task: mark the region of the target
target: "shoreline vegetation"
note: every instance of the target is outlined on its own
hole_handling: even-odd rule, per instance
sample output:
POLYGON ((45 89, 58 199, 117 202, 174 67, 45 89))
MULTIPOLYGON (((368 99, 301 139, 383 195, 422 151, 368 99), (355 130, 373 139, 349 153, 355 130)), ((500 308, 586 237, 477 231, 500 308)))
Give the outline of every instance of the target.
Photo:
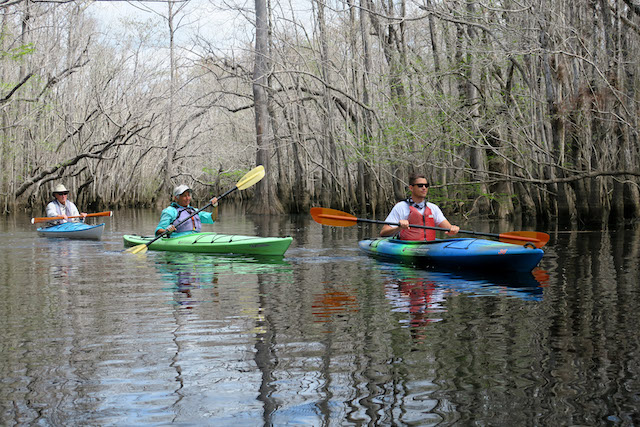
POLYGON ((485 4, 473 1, 377 2, 310 2, 308 14, 269 8, 267 1, 257 0, 247 18, 251 34, 223 51, 209 35, 188 32, 199 25, 197 3, 165 1, 144 20, 129 18, 108 29, 91 14, 94 4, 18 0, 0 4, 0 208, 5 215, 18 210, 38 212, 49 201, 52 185, 62 181, 71 191, 71 199, 85 211, 166 205, 172 186, 185 182, 201 195, 217 196, 258 163, 264 165, 267 175, 253 190, 229 198, 236 202, 248 200, 248 212, 266 214, 309 212, 314 205, 382 218, 396 201, 406 197, 407 178, 411 172, 425 173, 431 183, 430 198, 452 217, 486 216, 524 222, 556 220, 593 223, 637 221, 640 216, 640 61, 640 9, 629 1, 589 2, 555 1, 485 4))

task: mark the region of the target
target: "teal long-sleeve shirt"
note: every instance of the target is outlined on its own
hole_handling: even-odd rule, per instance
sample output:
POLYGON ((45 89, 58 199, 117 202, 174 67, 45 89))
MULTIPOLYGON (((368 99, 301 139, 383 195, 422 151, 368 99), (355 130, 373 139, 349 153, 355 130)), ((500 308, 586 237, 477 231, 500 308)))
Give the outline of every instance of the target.
MULTIPOLYGON (((178 216, 178 211, 177 208, 181 207, 174 202, 169 206, 162 211, 160 221, 155 231, 156 232, 160 229, 165 229, 175 221, 178 216)), ((202 211, 198 213, 198 215, 202 224, 213 224, 212 215, 210 212, 202 211)), ((175 237, 190 234, 195 231, 187 231, 185 232, 175 232, 171 234, 171 237, 175 237)), ((188 207, 196 210, 198 210, 190 206, 188 207)))

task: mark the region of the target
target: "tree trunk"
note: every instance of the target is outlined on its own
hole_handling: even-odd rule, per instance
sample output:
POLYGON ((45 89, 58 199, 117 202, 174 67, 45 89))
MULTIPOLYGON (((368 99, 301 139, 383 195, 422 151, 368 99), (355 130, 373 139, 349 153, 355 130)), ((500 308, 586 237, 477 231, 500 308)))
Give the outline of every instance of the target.
MULTIPOLYGON (((365 8, 368 12, 368 17, 372 25, 373 32, 377 36, 388 67, 388 88, 395 119, 400 121, 406 117, 406 92, 402 78, 404 70, 402 63, 402 55, 403 45, 396 28, 403 19, 398 19, 389 23, 383 23, 380 19, 388 19, 394 16, 394 10, 390 2, 386 10, 383 2, 384 14, 379 14, 373 0, 364 0, 365 8)), ((406 196, 406 188, 404 184, 406 177, 406 172, 410 166, 397 160, 402 157, 403 151, 399 144, 394 143, 393 147, 389 150, 391 175, 393 192, 395 200, 403 200, 406 196)))
MULTIPOLYGON (((359 129, 358 133, 361 157, 358 161, 358 174, 357 183, 359 191, 357 195, 360 205, 360 213, 364 215, 368 213, 375 214, 378 200, 378 197, 370 164, 370 160, 374 157, 372 151, 375 149, 372 143, 372 137, 373 127, 371 114, 366 108, 362 112, 362 122, 357 124, 359 129)), ((367 15, 365 7, 360 7, 359 10, 360 33, 362 42, 363 69, 361 79, 362 103, 367 106, 371 105, 370 88, 370 76, 373 67, 370 49, 370 27, 368 24, 367 15)), ((356 49, 357 43, 354 37, 352 41, 352 47, 354 58, 356 57, 356 49)), ((361 3, 366 2, 366 0, 361 0, 361 3)), ((356 20, 354 15, 352 20, 356 20)), ((355 84, 357 79, 353 79, 355 84)))
POLYGON ((164 164, 164 179, 162 189, 165 194, 170 194, 171 190, 175 183, 173 182, 174 172, 174 161, 176 142, 174 139, 174 117, 176 82, 175 42, 174 14, 173 9, 173 1, 167 1, 168 12, 167 21, 169 33, 170 75, 169 101, 167 105, 167 143, 166 154, 164 164))
POLYGON ((338 178, 338 155, 335 142, 333 125, 334 121, 334 107, 331 92, 332 81, 329 68, 329 51, 325 18, 325 7, 324 0, 316 0, 317 10, 317 19, 320 50, 320 75, 323 83, 322 92, 323 107, 321 115, 322 127, 321 141, 323 153, 322 188, 322 193, 321 197, 324 206, 334 206, 338 208, 343 208, 343 198, 339 192, 339 188, 336 181, 338 178))
POLYGON ((256 140, 257 145, 256 164, 264 166, 266 173, 264 178, 255 185, 255 203, 251 203, 251 212, 259 214, 275 214, 284 212, 282 206, 277 197, 271 167, 271 151, 270 146, 273 142, 273 136, 271 130, 268 104, 269 100, 268 91, 269 55, 269 47, 268 43, 269 33, 269 27, 268 12, 266 0, 255 0, 256 20, 256 31, 255 58, 253 80, 253 86, 256 140))

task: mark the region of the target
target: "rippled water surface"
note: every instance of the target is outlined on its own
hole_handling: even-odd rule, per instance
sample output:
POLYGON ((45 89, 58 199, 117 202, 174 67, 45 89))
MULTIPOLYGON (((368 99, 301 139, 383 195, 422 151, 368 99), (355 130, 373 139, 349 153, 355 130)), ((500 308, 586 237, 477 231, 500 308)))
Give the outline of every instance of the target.
MULTIPOLYGON (((370 259, 357 250, 357 241, 378 231, 367 227, 331 228, 315 224, 309 216, 248 217, 231 208, 222 209, 220 222, 207 230, 250 235, 294 237, 293 244, 282 259, 154 252, 138 255, 123 253, 122 234, 151 234, 160 211, 124 210, 100 221, 107 225, 101 242, 38 238, 26 215, 0 219, 3 245, 0 255, 0 425, 135 425, 176 423, 187 425, 453 425, 639 425, 640 391, 640 231, 633 227, 594 232, 546 230, 552 236, 541 264, 531 275, 491 277, 417 269, 370 259)), ((502 233, 485 223, 465 225, 465 229, 502 233)))

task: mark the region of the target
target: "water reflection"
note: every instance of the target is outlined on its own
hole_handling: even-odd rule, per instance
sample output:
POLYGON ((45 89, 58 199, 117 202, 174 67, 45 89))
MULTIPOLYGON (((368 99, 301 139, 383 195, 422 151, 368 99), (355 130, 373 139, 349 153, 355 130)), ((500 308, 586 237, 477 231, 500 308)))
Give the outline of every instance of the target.
POLYGON ((314 301, 312 305, 313 315, 317 318, 315 322, 320 323, 329 322, 348 313, 353 313, 358 311, 358 300, 356 295, 347 291, 328 289, 314 295, 314 301))
POLYGON ((72 285, 79 275, 84 274, 87 263, 94 261, 85 259, 96 250, 99 250, 103 248, 102 242, 97 241, 89 242, 77 240, 58 238, 47 239, 38 249, 39 255, 38 262, 50 271, 48 277, 51 286, 57 284, 72 285))
POLYGON ((73 246, 68 244, 69 242, 62 242, 63 244, 59 245, 55 245, 51 248, 52 258, 53 262, 49 264, 50 278, 60 282, 65 285, 69 285, 70 283, 71 270, 75 264, 74 259, 78 257, 79 253, 76 249, 75 251, 73 246))
POLYGON ((291 265, 281 257, 258 257, 239 255, 215 255, 191 253, 165 252, 153 253, 154 265, 164 281, 172 285, 164 290, 173 293, 173 303, 179 306, 190 309, 196 304, 207 302, 219 303, 219 293, 217 286, 220 276, 226 276, 233 275, 237 283, 242 281, 242 275, 273 274, 291 272, 291 265))
MULTIPOLYGON (((256 365, 264 381, 263 387, 268 387, 272 346, 270 342, 274 334, 265 310, 265 297, 280 281, 287 280, 292 270, 290 263, 281 257, 268 257, 159 252, 150 255, 156 270, 164 282, 171 285, 162 289, 171 295, 169 303, 174 305, 173 313, 174 325, 171 332, 174 350, 169 365, 175 372, 175 402, 171 407, 176 416, 174 421, 189 420, 189 414, 200 411, 199 407, 205 406, 208 416, 215 414, 222 424, 229 424, 241 407, 247 408, 254 418, 258 407, 252 390, 245 387, 249 377, 253 385, 257 379, 254 372, 256 365), (221 389, 230 395, 227 399, 221 389)), ((268 392, 260 396, 260 402, 268 408, 272 399, 268 392)))
POLYGON ((390 274, 384 282, 386 296, 394 308, 393 311, 406 313, 410 316, 407 322, 404 318, 399 322, 410 329, 413 341, 423 342, 426 336, 425 330, 428 323, 440 321, 438 314, 446 311, 442 303, 445 299, 445 291, 444 287, 438 287, 437 282, 406 267, 389 267, 390 274))
POLYGON ((533 301, 542 301, 542 288, 548 279, 548 274, 545 270, 537 269, 534 274, 520 274, 493 276, 485 274, 480 274, 419 269, 398 264, 384 263, 380 262, 379 268, 385 280, 385 284, 397 288, 400 293, 408 293, 417 286, 423 289, 417 293, 423 296, 415 298, 421 301, 426 300, 430 301, 437 297, 431 294, 439 294, 441 299, 445 298, 447 294, 468 294, 472 296, 498 296, 533 301), (403 288, 408 289, 408 292, 403 292, 403 288))
POLYGON ((119 213, 101 243, 49 241, 0 219, 7 249, 0 252, 0 374, 0 425, 17 425, 603 425, 638 425, 640 393, 640 329, 636 318, 640 308, 640 234, 638 230, 573 231, 553 233, 540 267, 529 277, 477 277, 417 269, 373 260, 359 253, 354 243, 372 230, 356 228, 322 228, 300 216, 261 222, 260 218, 223 216, 217 230, 262 235, 294 235, 295 241, 286 258, 274 261, 240 257, 152 252, 140 257, 122 253, 122 234, 155 227, 159 212, 136 212, 128 218, 119 213))
POLYGON ((427 270, 409 267, 401 264, 385 263, 380 261, 376 261, 383 278, 386 298, 390 301, 394 312, 405 313, 409 316, 399 320, 400 326, 410 328, 413 342, 423 342, 427 335, 426 330, 428 325, 433 322, 438 322, 442 320, 442 314, 447 311, 445 301, 452 296, 463 295, 470 297, 478 297, 489 296, 503 298, 515 298, 525 301, 542 301, 543 294, 542 287, 547 273, 539 268, 536 273, 539 279, 531 274, 521 274, 494 276, 482 275, 468 273, 427 270))

